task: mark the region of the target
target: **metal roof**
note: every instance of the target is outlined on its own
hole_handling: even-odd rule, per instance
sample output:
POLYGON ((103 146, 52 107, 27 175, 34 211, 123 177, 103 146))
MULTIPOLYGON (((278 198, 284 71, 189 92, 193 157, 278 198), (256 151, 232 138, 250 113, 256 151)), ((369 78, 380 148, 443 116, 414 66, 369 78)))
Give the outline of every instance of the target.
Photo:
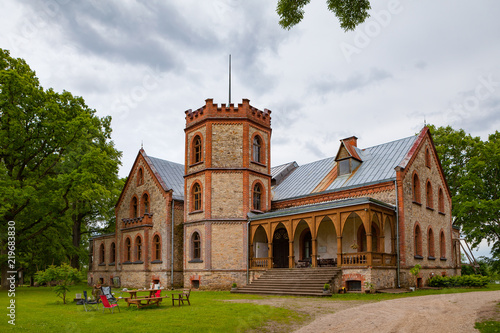
POLYGON ((248 213, 248 218, 252 221, 277 217, 287 216, 310 212, 313 212, 331 209, 371 203, 391 209, 395 209, 395 206, 389 204, 372 198, 366 197, 361 198, 343 199, 322 203, 301 206, 288 208, 260 214, 252 213, 248 213))
POLYGON ((159 180, 164 182, 168 190, 173 190, 173 198, 177 200, 184 200, 184 165, 176 163, 149 156, 148 155, 153 167, 156 169, 158 176, 162 178, 159 180))
POLYGON ((315 188, 334 166, 336 162, 334 157, 325 159, 300 166, 293 171, 282 183, 274 187, 273 192, 275 193, 271 200, 279 200, 306 195, 311 193, 315 188))
MULTIPOLYGON (((395 179, 396 175, 395 167, 399 164, 413 145, 418 136, 413 136, 364 149, 354 148, 363 162, 353 173, 337 177, 325 191, 340 190, 338 189, 358 187, 365 185, 378 183, 395 179)), ((335 157, 325 159, 301 166, 296 169, 280 184, 273 188, 274 195, 272 200, 283 200, 308 195, 312 192, 335 165, 335 157)))

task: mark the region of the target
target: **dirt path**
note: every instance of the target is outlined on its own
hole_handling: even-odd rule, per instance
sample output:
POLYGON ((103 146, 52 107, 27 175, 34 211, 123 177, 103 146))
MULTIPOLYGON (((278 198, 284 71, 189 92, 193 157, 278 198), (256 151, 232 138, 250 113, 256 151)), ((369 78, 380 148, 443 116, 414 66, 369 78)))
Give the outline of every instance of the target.
POLYGON ((449 294, 404 298, 361 305, 353 309, 346 309, 320 317, 309 324, 297 330, 296 333, 315 332, 354 332, 358 333, 369 332, 478 332, 474 328, 475 322, 485 320, 492 317, 498 318, 496 311, 496 306, 500 301, 500 290, 490 292, 475 292, 456 294, 449 294))

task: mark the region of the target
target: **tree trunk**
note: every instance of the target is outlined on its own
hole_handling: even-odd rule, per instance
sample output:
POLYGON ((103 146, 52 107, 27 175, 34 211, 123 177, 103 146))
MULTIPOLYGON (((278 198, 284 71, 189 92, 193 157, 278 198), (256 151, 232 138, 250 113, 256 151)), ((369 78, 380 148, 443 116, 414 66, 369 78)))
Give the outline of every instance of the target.
POLYGON ((82 233, 81 232, 81 227, 84 216, 84 214, 74 214, 72 220, 73 218, 72 239, 72 243, 76 251, 71 257, 71 267, 78 269, 80 269, 79 254, 82 233))

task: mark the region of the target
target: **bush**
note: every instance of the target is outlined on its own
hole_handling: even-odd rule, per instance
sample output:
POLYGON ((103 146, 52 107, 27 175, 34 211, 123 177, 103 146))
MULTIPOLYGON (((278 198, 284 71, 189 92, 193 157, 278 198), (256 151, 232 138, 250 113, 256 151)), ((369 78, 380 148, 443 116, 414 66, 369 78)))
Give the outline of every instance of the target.
POLYGON ((466 275, 464 276, 434 276, 428 280, 429 286, 434 287, 442 287, 446 288, 457 287, 485 287, 489 282, 489 278, 484 276, 478 275, 466 275))
POLYGON ((54 291, 58 297, 62 298, 65 305, 66 303, 66 294, 69 290, 69 286, 77 282, 80 282, 83 278, 80 272, 75 268, 73 268, 67 264, 63 264, 60 266, 56 266, 52 265, 44 271, 37 272, 35 278, 38 283, 41 284, 54 282, 56 285, 54 291))

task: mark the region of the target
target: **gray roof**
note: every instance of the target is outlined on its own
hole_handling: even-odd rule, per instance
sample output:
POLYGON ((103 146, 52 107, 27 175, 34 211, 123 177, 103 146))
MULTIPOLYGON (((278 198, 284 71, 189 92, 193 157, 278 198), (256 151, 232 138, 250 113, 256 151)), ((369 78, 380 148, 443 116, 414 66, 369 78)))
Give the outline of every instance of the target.
POLYGON ((252 221, 270 218, 294 215, 303 213, 320 211, 343 207, 365 204, 369 203, 374 204, 385 207, 391 209, 395 209, 394 206, 378 200, 372 198, 366 197, 358 198, 343 199, 327 202, 300 206, 287 208, 259 214, 253 213, 248 214, 249 219, 252 221))
MULTIPOLYGON (((399 164, 406 155, 416 140, 417 136, 410 137, 364 149, 360 149, 356 147, 356 151, 363 161, 354 173, 337 177, 325 191, 333 191, 346 188, 350 188, 387 181, 395 179, 396 175, 395 167, 399 164)), ((273 190, 274 194, 273 201, 288 199, 308 195, 313 191, 336 164, 335 157, 325 159, 300 166, 291 173, 282 183, 275 186, 273 190)))
POLYGON ((163 181, 165 186, 165 190, 173 190, 173 198, 177 200, 184 200, 184 165, 178 163, 172 162, 149 156, 148 156, 154 169, 153 171, 160 177, 159 182, 163 181))

